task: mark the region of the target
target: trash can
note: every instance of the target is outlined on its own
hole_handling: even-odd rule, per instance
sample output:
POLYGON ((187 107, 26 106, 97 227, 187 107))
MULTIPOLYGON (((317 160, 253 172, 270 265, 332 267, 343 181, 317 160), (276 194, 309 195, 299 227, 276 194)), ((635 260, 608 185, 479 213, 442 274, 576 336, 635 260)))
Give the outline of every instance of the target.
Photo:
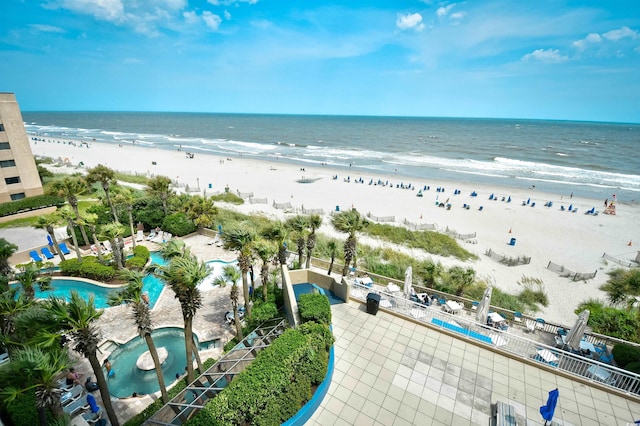
POLYGON ((367 298, 367 313, 374 315, 376 315, 378 311, 379 307, 380 299, 380 295, 375 293, 368 293, 367 298))
POLYGON ((509 245, 514 246, 516 245, 516 239, 517 238, 513 237, 510 240, 509 245))

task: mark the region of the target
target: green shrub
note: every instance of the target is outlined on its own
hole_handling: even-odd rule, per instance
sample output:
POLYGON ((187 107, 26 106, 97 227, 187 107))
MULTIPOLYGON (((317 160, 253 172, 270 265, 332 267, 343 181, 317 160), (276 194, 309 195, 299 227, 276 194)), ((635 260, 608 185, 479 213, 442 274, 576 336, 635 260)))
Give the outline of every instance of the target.
POLYGON ((215 201, 224 202, 237 205, 240 205, 244 203, 244 200, 240 197, 230 192, 224 192, 224 193, 217 195, 212 196, 211 198, 215 201))
POLYGON ((319 294, 303 294, 299 296, 298 305, 300 318, 303 323, 313 321, 323 324, 331 324, 331 312, 329 300, 325 295, 319 294))
POLYGON ((176 236, 183 236, 195 232, 197 229, 196 225, 182 212, 177 212, 179 213, 174 213, 165 217, 162 223, 162 229, 176 236))
POLYGON ((126 267, 130 269, 142 270, 146 265, 148 261, 150 256, 150 252, 147 247, 141 245, 137 245, 133 251, 133 256, 126 260, 126 267))
POLYGON ((613 356, 616 363, 619 367, 624 368, 631 364, 640 362, 640 348, 621 343, 613 346, 612 352, 613 356))
MULTIPOLYGON (((36 408, 35 390, 31 390, 17 396, 15 400, 6 405, 6 411, 10 419, 14 426, 31 426, 39 424, 38 417, 38 412, 36 408)), ((54 417, 50 410, 46 409, 47 418, 49 423, 53 422, 54 417)))
POLYGON ((269 302, 256 302, 252 309, 251 313, 251 317, 248 326, 248 328, 252 330, 264 322, 274 318, 278 317, 279 313, 275 303, 269 302))
POLYGON ((40 195, 0 204, 0 217, 7 216, 19 213, 43 208, 53 206, 59 207, 65 204, 65 199, 61 197, 50 195, 40 195))
POLYGON ((640 362, 633 362, 626 365, 625 369, 631 372, 638 374, 640 374, 640 362))
POLYGON ((60 262, 60 268, 63 275, 83 277, 99 281, 109 281, 113 279, 117 271, 111 266, 100 264, 96 256, 88 256, 83 258, 81 263, 77 258, 70 259, 60 262))

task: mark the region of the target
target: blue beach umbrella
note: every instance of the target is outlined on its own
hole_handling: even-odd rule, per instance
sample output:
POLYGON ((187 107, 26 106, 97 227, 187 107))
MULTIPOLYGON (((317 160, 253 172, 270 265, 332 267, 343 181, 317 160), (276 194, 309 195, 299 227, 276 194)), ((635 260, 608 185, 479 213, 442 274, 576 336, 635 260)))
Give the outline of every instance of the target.
POLYGON ((558 389, 553 389, 555 390, 550 391, 546 405, 540 407, 540 412, 542 416, 545 421, 545 426, 548 422, 552 421, 557 403, 559 397, 559 393, 558 389))
POLYGON ((50 235, 47 234, 47 238, 48 244, 49 246, 53 246, 53 242, 50 235))

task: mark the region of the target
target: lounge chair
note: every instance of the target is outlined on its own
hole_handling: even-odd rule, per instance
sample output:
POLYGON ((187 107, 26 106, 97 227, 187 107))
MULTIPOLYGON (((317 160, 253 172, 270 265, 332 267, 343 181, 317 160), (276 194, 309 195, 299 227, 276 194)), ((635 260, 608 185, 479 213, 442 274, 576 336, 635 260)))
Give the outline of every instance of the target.
POLYGON ((36 262, 43 262, 43 260, 37 252, 38 251, 32 250, 34 251, 30 251, 29 254, 32 260, 36 262))
POLYGON ((151 231, 148 235, 146 239, 148 241, 149 241, 153 240, 156 236, 157 235, 155 230, 156 229, 152 230, 151 231))
POLYGON ((112 247, 109 240, 106 240, 101 243, 103 246, 106 252, 110 252, 112 251, 112 247))
POLYGON ((80 398, 63 407, 63 412, 71 416, 75 415, 79 412, 90 408, 89 404, 88 404, 84 398, 80 398))
POLYGON ((69 255, 70 253, 70 251, 66 244, 63 242, 61 243, 59 243, 59 248, 61 252, 65 255, 69 255))
POLYGON ((0 365, 10 361, 9 354, 6 352, 2 352, 4 353, 0 353, 0 365))
POLYGON ((78 385, 73 386, 70 390, 61 395, 60 402, 63 407, 64 406, 69 404, 77 400, 81 397, 83 393, 83 389, 82 385, 78 385))
POLYGON ((52 259, 55 257, 47 247, 40 248, 43 255, 46 259, 52 259))
POLYGON ((142 230, 138 230, 136 236, 136 242, 140 242, 144 240, 144 232, 142 230))
POLYGON ((102 417, 103 411, 101 407, 97 407, 100 409, 96 412, 90 412, 84 413, 83 412, 82 417, 89 425, 93 425, 99 422, 102 417))

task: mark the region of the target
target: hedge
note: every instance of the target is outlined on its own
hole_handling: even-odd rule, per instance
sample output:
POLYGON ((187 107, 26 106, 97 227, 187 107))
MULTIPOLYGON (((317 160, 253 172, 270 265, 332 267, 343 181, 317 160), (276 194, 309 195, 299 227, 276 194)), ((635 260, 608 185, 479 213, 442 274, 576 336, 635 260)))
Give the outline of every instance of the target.
POLYGON ((613 346, 612 352, 613 356, 616 363, 619 367, 624 368, 628 365, 633 363, 640 362, 640 348, 633 346, 625 344, 617 344, 613 346))
MULTIPOLYGON (((185 425, 191 426, 232 425, 278 425, 294 416, 311 397, 313 387, 321 383, 326 374, 330 348, 333 343, 333 337, 328 325, 310 321, 295 329, 288 329, 267 348, 261 352, 251 365, 233 379, 226 388, 215 397, 185 425)), ((330 312, 319 313, 321 304, 329 312, 330 306, 326 297, 319 295, 327 300, 327 304, 311 299, 308 304, 299 305, 300 313, 306 317, 330 318, 330 312), (304 310, 310 307, 316 312, 311 315, 304 310)))
POLYGON ((63 275, 83 277, 99 281, 109 281, 113 279, 117 271, 111 266, 107 266, 99 263, 97 257, 91 256, 82 257, 81 263, 77 258, 70 259, 60 262, 59 266, 63 275))
POLYGON ((126 267, 130 269, 142 270, 146 265, 148 261, 150 256, 150 252, 147 247, 141 245, 137 245, 133 251, 133 256, 126 260, 126 267))
POLYGON ((327 297, 322 294, 314 294, 310 293, 300 295, 298 303, 300 318, 303 323, 313 321, 329 325, 331 322, 331 316, 330 303, 327 297))
POLYGON ((178 237, 186 235, 195 232, 197 229, 196 225, 182 212, 179 212, 166 216, 162 222, 162 229, 178 237))
POLYGON ((15 214, 43 208, 53 206, 59 207, 65 204, 65 199, 61 197, 50 195, 40 195, 36 196, 30 197, 15 201, 0 204, 0 217, 7 216, 15 214))
MULTIPOLYGON (((31 426, 39 424, 39 419, 36 404, 35 390, 33 389, 19 395, 15 400, 7 404, 5 408, 6 412, 14 426, 31 426)), ((48 422, 50 423, 55 420, 52 413, 47 407, 46 412, 48 422)))

